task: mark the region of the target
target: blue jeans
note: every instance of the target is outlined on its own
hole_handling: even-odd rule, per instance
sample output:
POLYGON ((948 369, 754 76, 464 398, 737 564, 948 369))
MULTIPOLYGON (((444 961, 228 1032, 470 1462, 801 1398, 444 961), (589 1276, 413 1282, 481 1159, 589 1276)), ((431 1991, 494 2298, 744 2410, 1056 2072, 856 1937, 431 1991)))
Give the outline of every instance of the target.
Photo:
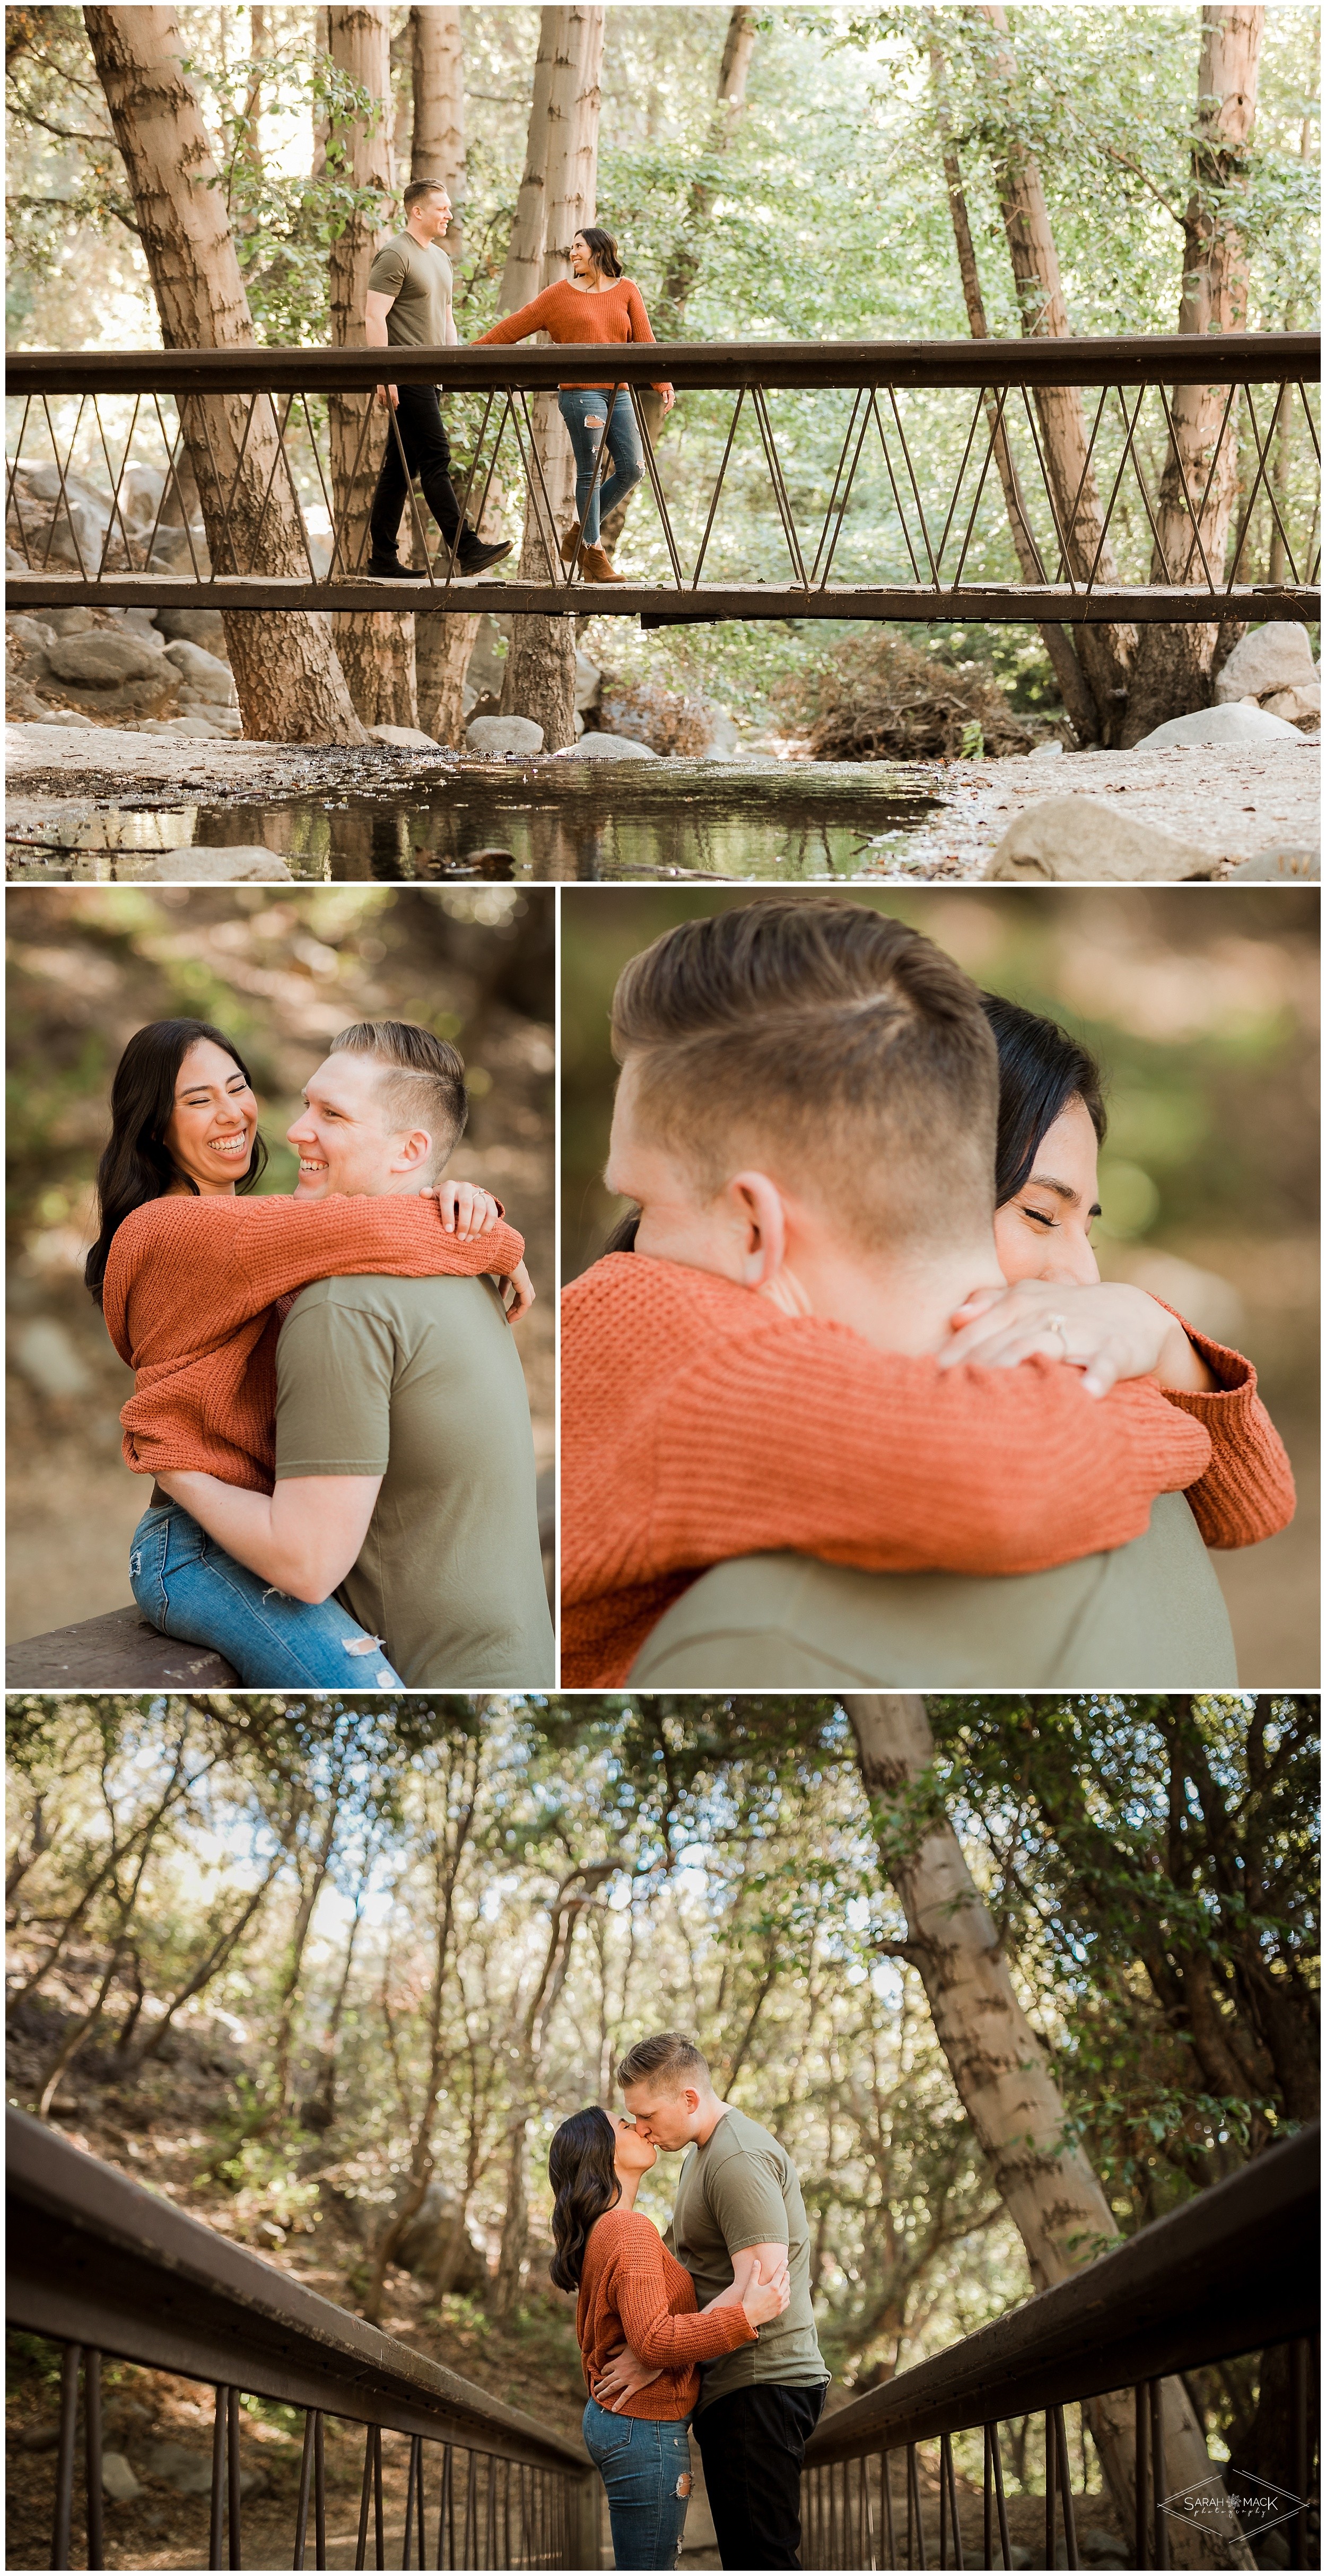
POLYGON ((583 540, 587 545, 599 543, 601 513, 609 513, 634 487, 643 473, 643 460, 629 393, 578 388, 559 392, 559 408, 569 432, 576 460, 576 519, 583 519, 583 540), (602 485, 593 479, 609 401, 613 404, 606 435, 606 450, 614 470, 602 485))
POLYGON ((149 1507, 135 1531, 130 1558, 131 1587, 139 1610, 165 1636, 214 1648, 232 1664, 245 1686, 307 1685, 352 1690, 404 1687, 382 1650, 333 1599, 310 1605, 278 1592, 233 1558, 180 1506, 149 1507))
POLYGON ((657 2422, 607 2412, 591 2398, 586 2405, 582 2422, 583 2438, 607 2490, 615 2566, 619 2569, 673 2569, 680 2549, 690 2492, 689 2417, 657 2422))

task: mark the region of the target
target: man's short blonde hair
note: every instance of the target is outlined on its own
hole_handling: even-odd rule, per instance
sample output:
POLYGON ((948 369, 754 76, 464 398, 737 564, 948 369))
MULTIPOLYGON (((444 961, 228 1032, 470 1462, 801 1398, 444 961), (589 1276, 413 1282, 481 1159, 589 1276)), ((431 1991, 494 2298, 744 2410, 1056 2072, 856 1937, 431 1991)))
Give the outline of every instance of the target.
POLYGON ((469 1110, 462 1057, 448 1042, 413 1024, 386 1021, 356 1023, 341 1031, 331 1042, 330 1054, 344 1053, 371 1057, 382 1069, 382 1099, 386 1115, 393 1128, 405 1131, 424 1129, 433 1141, 426 1176, 429 1183, 439 1178, 465 1127, 469 1110))
POLYGON ((868 1247, 894 1249, 964 1243, 992 1220, 999 1079, 997 1049, 975 984, 943 950, 899 920, 851 899, 763 896, 676 926, 626 965, 614 991, 611 1038, 618 1062, 631 1068, 635 1115, 643 1133, 672 1152, 710 1197, 747 1162, 814 1196, 868 1247))
POLYGON ((708 2083, 710 2072, 706 2058, 685 2034, 670 2032, 649 2037, 636 2043, 622 2059, 617 2070, 617 2082, 621 2089, 647 2081, 674 2095, 689 2086, 697 2087, 708 2083))

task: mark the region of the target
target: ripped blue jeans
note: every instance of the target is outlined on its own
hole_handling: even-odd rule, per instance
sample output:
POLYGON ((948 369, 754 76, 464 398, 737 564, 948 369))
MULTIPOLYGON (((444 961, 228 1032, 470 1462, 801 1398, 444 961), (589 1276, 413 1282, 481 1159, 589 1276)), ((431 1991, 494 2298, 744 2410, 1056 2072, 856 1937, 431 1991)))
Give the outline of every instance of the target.
POLYGON ((310 1605, 278 1592, 232 1557, 181 1506, 150 1506, 135 1530, 130 1557, 130 1581, 135 1601, 143 1616, 165 1636, 213 1648, 227 1659, 247 1687, 305 1685, 355 1691, 404 1688, 381 1647, 333 1599, 310 1605))
POLYGON ((576 387, 559 392, 559 408, 570 435, 576 463, 576 519, 583 517, 583 543, 598 545, 602 520, 634 487, 643 474, 643 461, 630 394, 622 389, 615 392, 576 387), (603 461, 611 463, 612 471, 601 484, 594 479, 602 445, 603 461), (604 425, 610 400, 613 405, 605 436, 604 425))

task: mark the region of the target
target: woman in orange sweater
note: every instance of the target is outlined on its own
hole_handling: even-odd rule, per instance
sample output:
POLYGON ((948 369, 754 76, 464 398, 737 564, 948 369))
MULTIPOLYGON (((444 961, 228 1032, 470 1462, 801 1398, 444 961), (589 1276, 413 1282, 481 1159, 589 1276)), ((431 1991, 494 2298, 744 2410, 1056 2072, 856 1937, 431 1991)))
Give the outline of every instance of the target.
POLYGON ((620 1688, 654 1625, 701 1571, 727 1557, 783 1548, 873 1570, 1022 1573, 1123 1544, 1146 1528, 1156 1492, 1183 1489, 1205 1544, 1221 1551, 1255 1544, 1286 1526, 1296 1506, 1292 1471, 1247 1359, 1198 1331, 1147 1291, 1101 1278, 1092 1247, 1097 1155, 1106 1127, 1100 1067, 1052 1021, 991 993, 981 997, 1000 1052, 994 1242, 1007 1289, 982 1289, 953 1318, 954 1334, 936 1362, 908 1360, 845 1341, 840 1326, 780 1318, 759 1295, 678 1263, 613 1259, 635 1249, 638 1216, 625 1217, 600 1260, 563 1297, 562 1523, 564 1688, 620 1688), (1080 1386, 1110 1402, 1081 1410, 1080 1386))
POLYGON ((698 2314, 692 2278, 664 2247, 657 2229, 633 2208, 640 2181, 658 2153, 632 2124, 591 2105, 562 2122, 550 2143, 549 2174, 554 2189, 552 2278, 560 2289, 578 2292, 577 2333, 589 2397, 583 2415, 583 2438, 607 2489, 616 2568, 674 2568, 680 2547, 691 2486, 688 2425, 699 2391, 699 2365, 756 2339, 759 2327, 783 2313, 788 2303, 786 2271, 761 2284, 757 2257, 735 2258, 733 2283, 698 2314), (655 2367, 654 2378, 609 2410, 593 2394, 611 2356, 626 2345, 655 2367))
MULTIPOLYGON (((136 1391, 122 1410, 125 1461, 137 1475, 202 1469, 255 1492, 273 1492, 277 1336, 289 1299, 314 1280, 369 1271, 399 1276, 506 1274, 518 1282, 513 1318, 531 1302, 519 1235, 502 1223, 497 1202, 467 1184, 440 1183, 435 1194, 412 1196, 249 1197, 267 1162, 250 1077, 232 1042, 218 1028, 192 1019, 150 1024, 131 1038, 113 1078, 111 1135, 97 1171, 100 1229, 84 1274, 121 1358, 135 1370, 136 1391)), ((247 1686, 401 1687, 383 1649, 332 1599, 312 1603, 275 1592, 210 1538, 188 1512, 156 1488, 132 1540, 130 1580, 139 1609, 162 1633, 221 1651, 247 1686)))
MULTIPOLYGON (((621 580, 600 544, 601 514, 609 514, 641 478, 643 464, 630 391, 610 384, 565 386, 559 389, 559 406, 570 436, 576 460, 576 523, 562 538, 563 560, 578 563, 589 581, 621 580), (600 487, 596 472, 604 452, 611 458, 613 472, 600 487)), ((576 234, 571 249, 572 281, 558 283, 481 335, 475 345, 511 345, 545 329, 554 343, 652 343, 654 337, 638 287, 621 273, 616 240, 601 227, 589 226, 576 234)), ((662 397, 665 414, 673 406, 673 387, 662 383, 654 388, 662 397)))

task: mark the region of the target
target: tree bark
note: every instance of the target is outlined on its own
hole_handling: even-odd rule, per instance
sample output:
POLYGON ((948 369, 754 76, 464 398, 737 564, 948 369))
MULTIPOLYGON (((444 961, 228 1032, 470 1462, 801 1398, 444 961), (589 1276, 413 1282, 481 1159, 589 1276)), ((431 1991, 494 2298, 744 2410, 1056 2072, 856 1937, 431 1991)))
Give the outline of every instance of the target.
POLYGON ((568 14, 564 8, 544 7, 541 12, 525 160, 499 296, 499 312, 511 312, 532 299, 538 291, 545 236, 547 166, 550 140, 550 108, 555 68, 568 14))
MULTIPOLYGON (((413 615, 394 612, 354 613, 334 613, 333 626, 337 649, 355 707, 364 725, 418 726, 413 615)), ((373 395, 335 394, 328 401, 334 511, 341 535, 342 569, 353 570, 367 553, 369 511, 388 436, 392 434, 387 411, 373 395)), ((365 347, 365 294, 381 231, 362 215, 354 214, 330 246, 331 343, 336 347, 365 347)), ((330 52, 334 64, 378 100, 390 101, 390 11, 384 6, 359 6, 329 9, 330 52)), ((355 189, 377 188, 385 202, 391 198, 390 131, 385 114, 371 130, 358 118, 341 135, 346 151, 345 177, 355 189)))
MULTIPOLYGON (((712 210, 716 190, 708 170, 694 179, 688 192, 686 217, 663 274, 654 316, 658 339, 680 338, 684 308, 703 261, 699 238, 712 210)), ((731 11, 717 82, 716 97, 707 140, 707 158, 710 163, 727 151, 745 102, 747 76, 757 30, 757 11, 740 5, 731 11)), ((623 531, 634 493, 621 500, 602 521, 602 544, 611 556, 623 531)), ((663 420, 662 397, 642 386, 637 394, 651 443, 656 443, 663 420)))
POLYGON ((463 257, 463 231, 456 208, 462 203, 465 185, 464 94, 461 20, 458 9, 430 4, 409 10, 413 96, 413 122, 410 156, 410 181, 436 180, 445 185, 453 203, 453 219, 443 246, 454 267, 463 257))
MULTIPOLYGON (((990 337, 958 154, 945 92, 945 62, 939 44, 932 38, 928 46, 947 195, 971 337, 984 339, 990 337)), ((1029 527, 1015 463, 994 390, 986 389, 985 410, 1012 537, 1023 580, 1036 583, 1046 577, 1029 527)), ((1066 711, 1081 741, 1092 742, 1099 736, 1096 709, 1068 629, 1058 625, 1041 625, 1038 630, 1055 674, 1066 711)))
MULTIPOLYGON (((1247 328, 1248 270, 1236 198, 1246 189, 1248 151, 1255 113, 1264 8, 1257 6, 1206 5, 1202 12, 1190 193, 1184 219, 1184 266, 1177 327, 1180 332, 1206 334, 1247 328)), ((1168 441, 1158 503, 1150 579, 1221 580, 1240 477, 1233 418, 1216 452, 1228 394, 1216 384, 1175 386, 1171 402, 1173 441, 1168 441)), ((1130 746, 1162 722, 1210 703, 1220 624, 1158 624, 1141 630, 1122 742, 1130 746)))
MULTIPOLYGON (((982 0, 971 13, 993 32, 988 75, 995 92, 994 176, 1012 265, 1024 337, 1071 336, 1056 249, 1038 162, 1020 133, 1016 95, 1017 73, 1004 9, 998 0, 982 0)), ((1064 554, 1074 577, 1083 578, 1094 568, 1098 585, 1117 581, 1117 569, 1104 522, 1080 388, 1043 388, 1033 395, 1064 554)), ((1099 739, 1107 745, 1119 740, 1136 642, 1134 627, 1082 626, 1077 651, 1096 708, 1099 739)))
MULTIPOLYGON (((85 8, 89 41, 130 188, 166 348, 201 348, 252 345, 252 325, 214 161, 196 97, 180 66, 183 41, 174 7, 85 8)), ((199 493, 209 552, 218 567, 307 578, 307 557, 296 497, 281 465, 272 407, 258 402, 247 438, 249 398, 236 394, 181 401, 182 430, 199 493)), ((306 612, 225 612, 226 640, 247 736, 260 739, 356 744, 364 737, 326 628, 306 612)))
MULTIPOLYGON (((924 1700, 914 1693, 856 1694, 846 1701, 883 1872, 897 1893, 908 1924, 905 1954, 921 1974, 938 2040, 1002 2200, 1024 2243, 1035 2290, 1069 2277, 1119 2234, 1113 2215, 1084 2153, 1066 2137, 1067 2112, 1044 2050, 1018 1998, 1008 1965, 931 1777, 934 1747, 924 1700)), ((1090 2401, 1088 2417, 1121 2528, 1132 2530, 1135 2446, 1131 2396, 1122 2393, 1090 2401)), ((1180 2380, 1163 2382, 1166 2483, 1175 2491, 1213 2475, 1200 2425, 1180 2380)), ((1193 2553, 1184 2563, 1203 2564, 1200 2536, 1176 2529, 1170 2543, 1175 2556, 1190 2543, 1193 2553)), ((1254 2564, 1222 2544, 1218 2563, 1254 2564)))
MULTIPOLYGON (((574 232, 594 219, 601 73, 605 13, 603 7, 577 5, 543 14, 539 62, 548 52, 547 116, 548 140, 544 157, 544 246, 539 277, 540 289, 566 278, 574 232)), ((558 751, 574 742, 575 632, 573 616, 515 616, 502 693, 502 710, 526 716, 543 726, 545 750, 558 751)), ((530 471, 519 572, 521 581, 550 581, 560 572, 559 539, 573 519, 574 461, 554 394, 539 394, 531 405, 536 466, 530 471)), ((537 157, 532 112, 527 171, 537 157)))

